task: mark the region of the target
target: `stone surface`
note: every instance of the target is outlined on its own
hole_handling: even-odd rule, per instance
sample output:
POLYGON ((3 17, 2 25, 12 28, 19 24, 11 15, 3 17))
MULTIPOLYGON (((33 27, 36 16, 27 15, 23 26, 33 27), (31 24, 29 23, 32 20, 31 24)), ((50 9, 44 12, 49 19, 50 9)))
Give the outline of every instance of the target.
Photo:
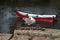
POLYGON ((55 38, 55 40, 60 40, 60 38, 55 38))
POLYGON ((34 35, 37 36, 43 36, 54 37, 60 37, 60 30, 54 29, 46 29, 45 31, 37 30, 16 30, 15 29, 14 34, 20 33, 18 34, 28 34, 32 36, 34 35))
POLYGON ((46 40, 53 40, 55 39, 51 37, 47 37, 46 40))
POLYGON ((13 36, 12 40, 29 40, 30 38, 30 36, 26 35, 19 35, 18 37, 18 35, 14 37, 13 36))
MULTIPOLYGON (((13 38, 10 40, 60 40, 60 30, 52 29, 46 29, 46 31, 36 30, 15 30, 13 38)), ((11 34, 0 34, 0 40, 8 40, 11 36, 11 34)))
POLYGON ((46 37, 38 37, 36 36, 31 39, 33 40, 46 40, 46 37))
POLYGON ((0 34, 0 40, 8 40, 10 38, 11 34, 0 34))

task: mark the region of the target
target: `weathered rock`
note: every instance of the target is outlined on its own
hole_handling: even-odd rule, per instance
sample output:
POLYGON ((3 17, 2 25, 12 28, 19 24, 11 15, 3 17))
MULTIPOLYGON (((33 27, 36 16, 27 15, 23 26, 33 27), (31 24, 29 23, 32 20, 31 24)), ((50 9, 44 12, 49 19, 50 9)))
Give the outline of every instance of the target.
POLYGON ((33 40, 46 40, 46 37, 38 37, 36 36, 31 39, 33 40))
POLYGON ((60 38, 55 38, 55 40, 60 40, 60 38))
POLYGON ((60 37, 60 30, 52 29, 46 29, 45 31, 37 30, 16 30, 15 29, 14 34, 19 34, 17 33, 21 34, 25 34, 33 36, 41 36, 52 37, 60 37))
POLYGON ((20 36, 16 36, 11 40, 29 40, 30 38, 30 36, 26 35, 18 35, 20 36))
POLYGON ((54 38, 52 37, 46 37, 46 40, 54 40, 54 38))
POLYGON ((10 38, 11 34, 0 34, 0 40, 8 40, 10 38))

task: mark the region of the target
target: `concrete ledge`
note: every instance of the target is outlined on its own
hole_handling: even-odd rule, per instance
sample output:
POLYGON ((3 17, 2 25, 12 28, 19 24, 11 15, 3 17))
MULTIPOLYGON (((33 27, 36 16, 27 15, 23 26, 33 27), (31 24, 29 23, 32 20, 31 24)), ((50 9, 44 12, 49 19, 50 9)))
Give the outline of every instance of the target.
POLYGON ((16 34, 21 35, 25 35, 36 36, 49 37, 60 38, 60 30, 54 29, 46 29, 45 31, 37 30, 15 30, 14 32, 15 36, 16 34))
MULTIPOLYGON (((46 29, 45 31, 37 30, 15 30, 14 33, 14 38, 13 36, 11 40, 60 40, 60 30, 54 29, 46 29)), ((0 34, 0 40, 8 40, 10 38, 12 34, 0 34)))
POLYGON ((13 34, 4 34, 0 33, 0 40, 8 40, 11 36, 13 34))

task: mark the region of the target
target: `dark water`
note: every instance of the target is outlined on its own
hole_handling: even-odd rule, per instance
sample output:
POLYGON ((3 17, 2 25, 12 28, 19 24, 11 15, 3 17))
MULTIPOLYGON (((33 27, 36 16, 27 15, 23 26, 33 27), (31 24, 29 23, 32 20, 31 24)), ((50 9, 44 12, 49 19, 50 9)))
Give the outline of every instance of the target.
MULTIPOLYGON (((39 14, 54 14, 58 15, 57 21, 58 20, 56 25, 51 28, 53 28, 60 29, 59 25, 60 27, 60 20, 59 16, 60 18, 59 14, 60 16, 59 12, 60 14, 59 10, 55 9, 57 8, 52 8, 48 5, 50 4, 42 5, 34 5, 36 4, 32 5, 34 4, 29 5, 31 4, 26 5, 25 3, 24 7, 21 3, 20 6, 18 2, 18 4, 11 4, 13 3, 12 1, 10 5, 10 3, 2 5, 0 5, 0 32, 3 33, 10 33, 10 30, 15 27, 13 26, 16 26, 15 21, 17 17, 16 18, 15 11, 19 9, 19 10, 30 13, 33 13, 36 14, 34 13, 39 14)), ((19 22, 18 24, 16 25, 20 27, 21 26, 19 22)))

